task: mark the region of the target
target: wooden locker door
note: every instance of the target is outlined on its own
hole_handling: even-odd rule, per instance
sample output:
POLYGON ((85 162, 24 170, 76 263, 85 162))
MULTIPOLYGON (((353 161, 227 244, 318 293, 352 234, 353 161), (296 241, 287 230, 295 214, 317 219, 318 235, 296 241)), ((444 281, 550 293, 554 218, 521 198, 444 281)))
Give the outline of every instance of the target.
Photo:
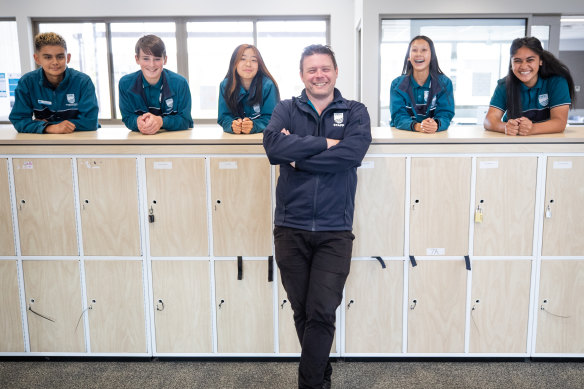
POLYGON ((470 335, 470 353, 527 353, 527 340, 530 297, 531 271, 531 260, 475 260, 472 266, 472 287, 470 335))
POLYGON ((584 211, 584 185, 582 181, 584 174, 584 157, 549 157, 547 163, 546 191, 544 217, 542 255, 547 256, 580 256, 584 255, 584 211))
POLYGON ((84 251, 85 255, 94 256, 140 256, 140 230, 138 212, 138 201, 136 167, 136 158, 92 158, 90 159, 78 159, 79 190, 84 251))
POLYGON ((80 282, 79 261, 23 261, 23 270, 26 301, 28 326, 31 352, 85 352, 84 329, 82 314, 81 286, 80 282))
POLYGON ((463 261, 443 260, 419 260, 416 267, 409 267, 408 334, 408 353, 463 353, 465 341, 465 316, 467 271, 463 261))
POLYGON ((8 166, 7 159, 0 159, 0 256, 14 256, 15 253, 12 212, 10 197, 10 192, 8 174, 8 166))
POLYGON ((90 344, 92 353, 147 353, 146 342, 142 266, 142 261, 118 260, 87 260, 85 262, 87 302, 89 309, 90 344))
POLYGON ((46 159, 14 159, 13 163, 19 230, 19 236, 22 255, 65 256, 79 255, 75 215, 73 179, 71 160, 66 158, 46 159))
POLYGON ((488 158, 477 158, 476 165, 476 186, 474 210, 480 207, 483 217, 481 222, 477 222, 475 217, 474 232, 474 256, 528 256, 533 255, 534 211, 536 191, 537 165, 537 157, 490 157, 488 158))
POLYGON ((345 290, 345 352, 350 353, 402 353, 403 324, 403 261, 385 261, 386 266, 384 270, 378 261, 368 260, 366 261, 353 261, 345 290))
POLYGON ((444 255, 449 256, 468 255, 469 216, 471 164, 470 158, 432 158, 414 157, 411 161, 410 235, 410 255, 444 255))
POLYGON ((301 353, 301 347, 295 327, 292 308, 287 296, 287 294, 281 282, 281 276, 279 271, 278 274, 278 316, 279 326, 278 330, 279 342, 279 353, 301 353))
POLYGON ((214 256, 267 256, 272 255, 272 233, 270 177, 271 169, 266 157, 234 157, 232 158, 211 158, 211 197, 212 201, 214 256))
POLYGON ((539 288, 539 299, 537 303, 537 333, 535 353, 575 353, 580 354, 584 353, 584 303, 582 297, 584 293, 584 260, 542 260, 541 265, 541 270, 539 288))
POLYGON ((22 322, 18 284, 17 264, 15 260, 8 260, 4 261, 0 261, 0 352, 24 352, 24 341, 22 329, 22 322))
POLYGON ((210 285, 209 261, 173 261, 153 260, 152 265, 152 276, 154 305, 156 349, 157 353, 209 353, 213 352, 210 285))
POLYGON ((158 257, 209 256, 208 239, 206 193, 205 158, 146 158, 147 187, 148 197, 147 212, 153 211, 154 222, 149 223, 150 233, 150 255, 158 257))
POLYGON ((353 230, 356 237, 353 246, 353 257, 376 256, 403 256, 404 232, 405 173, 405 158, 366 157, 358 171, 358 182, 355 203, 355 212, 353 230))
POLYGON ((215 276, 217 328, 217 352, 222 353, 274 353, 273 297, 272 283, 268 281, 268 265, 266 260, 247 260, 243 261, 242 281, 237 279, 238 270, 236 261, 229 260, 225 261, 215 261, 215 276))
MULTIPOLYGON (((279 312, 278 316, 279 326, 278 330, 279 340, 279 353, 301 353, 301 348, 295 327, 292 308, 287 296, 287 294, 281 282, 281 278, 278 271, 278 280, 279 312)), ((337 353, 336 346, 336 330, 331 347, 331 354, 337 353)), ((339 318, 337 315, 337 322, 339 318)))

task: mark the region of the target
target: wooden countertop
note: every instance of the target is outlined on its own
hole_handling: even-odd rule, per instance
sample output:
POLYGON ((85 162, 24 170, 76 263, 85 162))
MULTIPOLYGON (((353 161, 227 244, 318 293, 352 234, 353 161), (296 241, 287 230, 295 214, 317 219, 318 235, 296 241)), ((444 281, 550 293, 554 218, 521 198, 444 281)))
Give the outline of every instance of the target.
MULTIPOLYGON (((15 145, 149 145, 262 145, 262 134, 238 135, 224 133, 219 125, 197 125, 194 129, 183 131, 165 131, 149 136, 130 131, 122 126, 105 126, 95 131, 83 131, 60 135, 56 134, 23 134, 16 132, 11 125, 0 125, 0 145, 6 146, 15 145)), ((447 131, 434 134, 425 134, 414 132, 398 130, 390 127, 372 127, 373 144, 383 145, 400 144, 429 144, 433 145, 446 144, 571 144, 584 143, 584 126, 569 126, 562 134, 551 134, 522 137, 512 137, 497 133, 484 130, 482 126, 466 126, 451 126, 447 131)))

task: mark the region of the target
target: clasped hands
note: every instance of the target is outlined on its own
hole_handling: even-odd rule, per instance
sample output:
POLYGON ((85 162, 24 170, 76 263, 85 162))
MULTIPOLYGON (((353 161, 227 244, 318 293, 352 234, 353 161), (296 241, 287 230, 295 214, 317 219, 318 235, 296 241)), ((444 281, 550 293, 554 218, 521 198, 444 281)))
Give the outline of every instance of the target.
POLYGON ((246 117, 242 119, 237 119, 233 120, 232 125, 232 129, 234 134, 250 134, 250 133, 253 128, 253 121, 246 117))
POLYGON ((137 126, 139 130, 142 134, 151 135, 157 133, 163 125, 163 121, 162 117, 153 114, 149 112, 137 117, 137 126))
POLYGON ((532 131, 533 127, 533 122, 529 119, 525 117, 521 117, 516 119, 509 119, 505 124, 505 134, 512 136, 520 135, 521 136, 530 135, 532 131))

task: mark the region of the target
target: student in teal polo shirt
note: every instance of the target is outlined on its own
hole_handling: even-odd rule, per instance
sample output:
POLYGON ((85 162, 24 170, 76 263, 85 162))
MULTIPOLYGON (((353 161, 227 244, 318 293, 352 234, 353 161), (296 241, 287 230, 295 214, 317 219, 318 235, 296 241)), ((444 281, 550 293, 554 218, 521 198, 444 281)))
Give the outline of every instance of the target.
POLYGON ((447 130, 454 115, 454 102, 452 82, 440 69, 432 40, 425 36, 416 36, 410 42, 404 63, 402 75, 393 80, 390 89, 390 106, 391 120, 390 125, 399 129, 428 133, 447 130))
POLYGON ((154 35, 146 35, 139 39, 135 47, 135 59, 141 70, 121 78, 119 84, 119 105, 124 124, 132 131, 139 131, 143 134, 152 135, 163 129, 171 131, 176 130, 185 130, 193 127, 193 121, 191 115, 191 98, 190 89, 187 81, 183 76, 163 68, 167 60, 165 45, 161 39, 154 35))
POLYGON ((510 51, 511 55, 508 75, 499 81, 490 103, 490 107, 484 121, 484 129, 511 135, 527 135, 563 132, 567 123, 569 108, 575 101, 575 91, 573 79, 568 68, 549 52, 543 49, 540 41, 534 37, 516 38, 512 43, 510 51))
POLYGON ((258 50, 254 45, 242 44, 237 47, 232 54, 227 74, 220 85, 218 116, 218 122, 227 133, 241 134, 258 133, 263 131, 270 120, 272 112, 276 105, 280 101, 279 90, 276 82, 268 70, 258 50))
POLYGON ((62 36, 53 32, 47 32, 36 35, 34 39, 35 52, 34 57, 36 64, 41 67, 24 75, 19 81, 15 90, 15 100, 9 118, 17 131, 24 133, 39 133, 66 134, 75 131, 94 131, 99 127, 98 120, 98 104, 94 84, 88 75, 67 67, 72 55, 68 53, 66 43, 62 36))

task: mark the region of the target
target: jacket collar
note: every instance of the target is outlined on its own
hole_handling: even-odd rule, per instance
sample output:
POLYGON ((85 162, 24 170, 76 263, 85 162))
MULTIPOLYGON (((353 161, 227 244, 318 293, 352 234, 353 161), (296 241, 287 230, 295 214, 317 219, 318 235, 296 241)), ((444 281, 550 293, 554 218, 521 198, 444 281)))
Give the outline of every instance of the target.
POLYGON ((64 72, 64 77, 57 87, 53 86, 47 79, 44 71, 41 66, 38 70, 41 76, 39 82, 39 86, 49 88, 55 90, 61 87, 62 88, 67 86, 70 81, 71 76, 71 72, 69 68, 67 66, 64 72))

